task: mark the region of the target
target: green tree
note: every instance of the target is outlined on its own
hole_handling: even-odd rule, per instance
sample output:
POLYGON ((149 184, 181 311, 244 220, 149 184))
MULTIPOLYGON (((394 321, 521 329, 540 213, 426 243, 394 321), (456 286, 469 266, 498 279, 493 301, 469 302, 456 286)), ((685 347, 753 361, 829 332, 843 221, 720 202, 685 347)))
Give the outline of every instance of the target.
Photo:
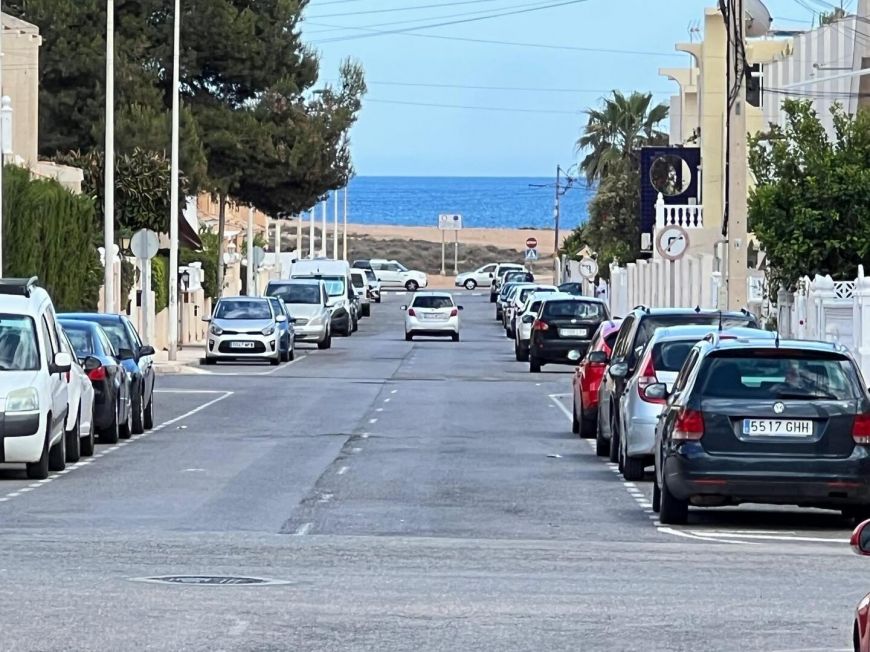
POLYGON ((855 116, 847 115, 839 104, 832 107, 834 133, 829 136, 810 102, 790 99, 783 103, 784 125, 771 125, 769 131, 750 139, 749 164, 757 184, 749 196, 749 229, 754 233, 767 256, 770 280, 792 290, 802 275, 828 274, 837 279, 854 278, 858 264, 870 265, 870 112, 862 110, 855 116))

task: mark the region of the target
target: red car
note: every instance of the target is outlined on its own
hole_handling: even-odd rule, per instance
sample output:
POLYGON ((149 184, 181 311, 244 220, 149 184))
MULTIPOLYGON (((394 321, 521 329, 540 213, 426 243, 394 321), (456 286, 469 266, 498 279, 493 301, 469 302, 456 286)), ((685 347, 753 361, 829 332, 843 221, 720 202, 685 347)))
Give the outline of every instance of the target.
MULTIPOLYGON (((870 652, 870 593, 858 603, 853 629, 853 643, 855 652, 870 652)), ((859 555, 870 556, 870 520, 866 520, 856 527, 851 537, 851 545, 854 552, 859 555)))
POLYGON ((591 340, 587 353, 575 370, 573 381, 573 416, 572 431, 584 438, 591 438, 595 436, 598 412, 598 398, 599 388, 622 320, 610 320, 602 323, 591 340))

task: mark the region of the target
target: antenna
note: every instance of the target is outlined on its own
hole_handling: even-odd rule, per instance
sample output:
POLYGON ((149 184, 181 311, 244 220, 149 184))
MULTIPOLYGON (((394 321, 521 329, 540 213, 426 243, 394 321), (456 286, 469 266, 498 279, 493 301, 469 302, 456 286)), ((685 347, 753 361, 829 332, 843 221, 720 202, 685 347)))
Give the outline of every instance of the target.
POLYGON ((695 310, 694 308, 695 313, 699 313, 701 312, 701 308, 700 305, 696 305, 695 310))
POLYGON ((718 315, 718 330, 721 332, 723 329, 723 315, 721 310, 719 310, 718 315))
POLYGON ((778 330, 778 328, 775 332, 775 347, 779 349, 780 343, 780 334, 778 330))

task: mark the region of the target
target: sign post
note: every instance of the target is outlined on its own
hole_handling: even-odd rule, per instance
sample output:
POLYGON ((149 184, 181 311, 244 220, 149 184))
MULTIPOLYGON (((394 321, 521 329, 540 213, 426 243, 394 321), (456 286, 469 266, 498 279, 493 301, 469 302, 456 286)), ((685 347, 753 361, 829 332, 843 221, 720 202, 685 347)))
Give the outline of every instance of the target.
POLYGON ((669 262, 669 279, 670 307, 676 307, 676 293, 675 262, 684 256, 689 246, 689 237, 687 231, 679 225, 670 225, 656 232, 656 247, 660 256, 669 262))
POLYGON ((446 275, 446 239, 445 235, 446 231, 454 231, 454 274, 458 274, 458 234, 462 227, 462 216, 458 214, 440 214, 438 220, 438 227, 442 234, 442 251, 441 276, 446 275))
POLYGON ((253 249, 252 274, 254 285, 254 296, 259 296, 259 268, 265 256, 265 251, 262 247, 256 246, 253 249))
POLYGON ((142 272, 140 281, 141 285, 141 305, 140 328, 143 341, 147 344, 152 341, 152 322, 150 294, 151 290, 151 260, 157 253, 159 249, 159 240, 156 232, 146 229, 141 229, 133 234, 130 245, 131 250, 139 261, 142 272))
POLYGON ((525 240, 526 250, 525 255, 524 255, 527 268, 531 272, 532 263, 539 259, 539 254, 537 250, 538 240, 534 237, 530 237, 525 240))
POLYGON ((579 271, 585 282, 584 285, 584 292, 585 290, 586 284, 593 287, 592 293, 589 296, 595 296, 594 280, 599 270, 599 268, 596 260, 588 256, 584 256, 580 261, 579 266, 579 271))

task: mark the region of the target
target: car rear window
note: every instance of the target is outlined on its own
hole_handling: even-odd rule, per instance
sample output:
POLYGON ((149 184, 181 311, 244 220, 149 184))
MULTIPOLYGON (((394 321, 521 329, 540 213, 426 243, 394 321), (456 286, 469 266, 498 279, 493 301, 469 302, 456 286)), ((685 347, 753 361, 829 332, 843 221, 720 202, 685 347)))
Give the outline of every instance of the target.
POLYGON ((273 285, 268 287, 267 292, 270 296, 280 297, 286 305, 295 304, 319 304, 321 300, 320 288, 319 285, 308 283, 303 284, 295 284, 273 285))
POLYGON ((821 354, 810 351, 790 351, 779 349, 774 351, 730 351, 723 355, 710 356, 701 371, 698 382, 702 397, 713 398, 756 399, 836 400, 851 399, 859 396, 859 381, 853 365, 847 358, 834 354, 821 354))
POLYGON ((570 300, 557 300, 555 301, 547 301, 544 308, 543 317, 553 319, 569 319, 573 318, 580 319, 605 319, 606 317, 604 305, 598 302, 570 300))
POLYGON ((660 342, 654 345, 652 352, 653 368, 658 371, 673 372, 677 372, 682 368, 683 364, 694 346, 698 340, 684 340, 682 341, 672 341, 660 342))
POLYGON ((452 298, 448 296, 416 296, 412 305, 412 306, 419 308, 433 309, 452 308, 454 305, 452 298))
MULTIPOLYGON (((681 325, 719 325, 720 318, 718 314, 690 314, 658 315, 645 317, 642 321, 635 340, 635 347, 644 346, 648 343, 657 328, 681 325)), ((729 316, 723 316, 721 320, 723 330, 736 327, 747 327, 752 328, 757 327, 755 320, 750 316, 743 317, 729 316)))

